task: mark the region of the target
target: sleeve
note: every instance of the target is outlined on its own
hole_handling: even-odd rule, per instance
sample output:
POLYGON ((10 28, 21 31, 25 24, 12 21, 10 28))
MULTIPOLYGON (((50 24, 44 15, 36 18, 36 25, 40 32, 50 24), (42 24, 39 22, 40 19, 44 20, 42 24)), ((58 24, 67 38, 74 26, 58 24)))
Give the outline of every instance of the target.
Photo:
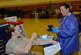
POLYGON ((75 34, 76 30, 76 26, 75 28, 76 23, 75 25, 74 23, 70 21, 70 23, 69 21, 66 25, 65 23, 65 28, 64 29, 59 31, 59 33, 58 33, 60 37, 71 37, 75 34))
POLYGON ((16 46, 14 42, 10 41, 6 44, 6 53, 9 54, 13 53, 13 54, 17 52, 15 52, 16 50, 16 46))

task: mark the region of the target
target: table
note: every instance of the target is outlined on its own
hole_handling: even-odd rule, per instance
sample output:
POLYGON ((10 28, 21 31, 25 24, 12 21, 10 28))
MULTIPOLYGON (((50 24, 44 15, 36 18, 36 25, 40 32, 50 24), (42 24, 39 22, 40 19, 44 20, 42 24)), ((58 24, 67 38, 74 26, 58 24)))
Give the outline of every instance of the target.
MULTIPOLYGON (((50 43, 50 42, 54 40, 54 36, 47 36, 47 38, 42 38, 42 36, 41 36, 37 39, 40 43, 41 42, 39 46, 40 46, 44 47, 43 48, 54 44, 50 43), (43 45, 41 45, 41 44, 42 44, 43 45)), ((44 55, 44 53, 42 54, 44 55)))
POLYGON ((34 19, 35 17, 35 19, 39 18, 40 13, 41 14, 45 14, 43 11, 42 13, 36 12, 31 13, 35 15, 34 19))
POLYGON ((54 37, 52 36, 47 36, 49 37, 45 38, 40 37, 36 40, 41 41, 40 46, 43 46, 43 47, 52 45, 52 43, 49 43, 54 40, 54 37), (43 45, 41 45, 41 44, 42 44, 43 45))

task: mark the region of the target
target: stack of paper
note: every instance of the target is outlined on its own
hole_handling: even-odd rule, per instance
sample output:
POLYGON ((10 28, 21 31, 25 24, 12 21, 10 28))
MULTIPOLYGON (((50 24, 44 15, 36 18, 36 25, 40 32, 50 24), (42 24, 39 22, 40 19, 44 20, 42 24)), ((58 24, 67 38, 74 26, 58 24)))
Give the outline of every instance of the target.
POLYGON ((54 37, 53 36, 49 36, 46 38, 39 37, 37 40, 42 40, 40 41, 45 40, 53 40, 54 37))
POLYGON ((55 55, 59 50, 60 52, 61 48, 59 42, 55 45, 52 45, 44 48, 44 55, 55 55))

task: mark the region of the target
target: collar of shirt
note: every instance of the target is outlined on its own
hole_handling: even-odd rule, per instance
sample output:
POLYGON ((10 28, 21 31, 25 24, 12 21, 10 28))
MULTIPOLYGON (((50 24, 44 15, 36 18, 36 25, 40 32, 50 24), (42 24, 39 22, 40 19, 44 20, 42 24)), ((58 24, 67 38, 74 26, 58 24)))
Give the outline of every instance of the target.
POLYGON ((72 14, 70 13, 66 16, 70 16, 72 14))
POLYGON ((60 26, 64 21, 67 17, 71 15, 71 13, 69 13, 69 15, 64 17, 62 22, 60 23, 59 28, 60 26))

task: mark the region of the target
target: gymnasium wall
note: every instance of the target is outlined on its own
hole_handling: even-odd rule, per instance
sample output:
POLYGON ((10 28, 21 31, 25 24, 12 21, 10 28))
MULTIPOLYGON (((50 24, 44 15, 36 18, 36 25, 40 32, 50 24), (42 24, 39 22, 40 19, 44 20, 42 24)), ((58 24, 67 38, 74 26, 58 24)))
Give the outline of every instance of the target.
POLYGON ((45 3, 43 4, 51 2, 53 3, 64 2, 79 1, 81 0, 79 0, 0 0, 0 7, 8 7, 17 6, 30 5, 41 4, 45 3))

